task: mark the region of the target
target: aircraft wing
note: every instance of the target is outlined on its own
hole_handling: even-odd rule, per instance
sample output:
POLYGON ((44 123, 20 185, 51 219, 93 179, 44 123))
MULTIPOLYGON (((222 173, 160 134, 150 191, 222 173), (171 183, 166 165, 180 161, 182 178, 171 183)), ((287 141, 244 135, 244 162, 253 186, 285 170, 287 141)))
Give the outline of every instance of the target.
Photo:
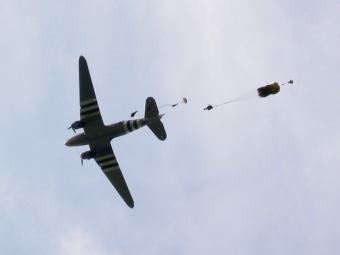
POLYGON ((86 135, 90 140, 92 136, 93 138, 98 133, 102 133, 105 128, 100 112, 96 97, 91 78, 88 66, 86 60, 83 56, 80 56, 79 61, 79 83, 80 105, 80 119, 87 124, 83 127, 86 135))
POLYGON ((100 148, 99 152, 96 152, 95 160, 106 176, 122 198, 130 208, 134 208, 134 202, 129 190, 114 153, 111 146, 110 141, 106 140, 98 141, 95 144, 91 142, 89 144, 92 151, 96 151, 100 148))

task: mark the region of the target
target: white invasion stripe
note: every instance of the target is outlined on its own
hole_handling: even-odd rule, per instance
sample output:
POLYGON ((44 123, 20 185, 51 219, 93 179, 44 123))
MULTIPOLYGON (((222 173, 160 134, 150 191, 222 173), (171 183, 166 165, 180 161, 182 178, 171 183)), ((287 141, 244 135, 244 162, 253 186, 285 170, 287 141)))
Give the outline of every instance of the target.
POLYGON ((95 116, 100 114, 99 111, 97 112, 84 115, 81 115, 81 119, 83 119, 95 116))
POLYGON ((118 167, 120 166, 114 166, 116 167, 106 168, 108 169, 103 169, 103 172, 106 173, 112 171, 121 169, 118 167))
POLYGON ((141 122, 140 118, 139 120, 138 118, 137 123, 138 128, 141 128, 142 127, 141 122))
POLYGON ((123 125, 126 133, 127 133, 131 132, 128 130, 127 123, 125 120, 123 125))
POLYGON ((135 130, 134 123, 136 121, 132 120, 130 122, 130 126, 133 132, 135 130))
POLYGON ((98 165, 101 167, 105 167, 103 166, 109 165, 114 163, 118 163, 117 162, 116 160, 112 160, 107 162, 101 163, 98 165))
POLYGON ((97 98, 92 98, 94 99, 89 99, 81 102, 80 105, 82 106, 90 103, 98 101, 95 99, 97 98))
POLYGON ((112 157, 114 158, 114 154, 110 153, 111 154, 107 154, 103 156, 97 157, 95 157, 95 160, 98 161, 112 157))
POLYGON ((81 112, 85 112, 89 110, 96 109, 98 109, 99 108, 97 104, 95 105, 84 108, 81 109, 81 112))

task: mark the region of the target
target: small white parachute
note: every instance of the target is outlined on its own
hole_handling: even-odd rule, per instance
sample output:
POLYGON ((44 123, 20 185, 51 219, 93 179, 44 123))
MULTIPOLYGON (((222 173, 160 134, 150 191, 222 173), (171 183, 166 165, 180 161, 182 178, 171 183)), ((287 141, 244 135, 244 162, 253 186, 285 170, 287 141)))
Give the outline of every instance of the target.
POLYGON ((187 103, 187 99, 185 98, 184 97, 181 101, 181 102, 173 104, 169 104, 163 105, 158 108, 160 108, 168 106, 170 106, 174 107, 181 103, 186 104, 187 103))
MULTIPOLYGON (((180 103, 184 103, 185 105, 187 103, 187 99, 185 98, 184 97, 180 103)), ((172 107, 174 107, 178 105, 179 103, 175 103, 177 104, 173 104, 172 107)))

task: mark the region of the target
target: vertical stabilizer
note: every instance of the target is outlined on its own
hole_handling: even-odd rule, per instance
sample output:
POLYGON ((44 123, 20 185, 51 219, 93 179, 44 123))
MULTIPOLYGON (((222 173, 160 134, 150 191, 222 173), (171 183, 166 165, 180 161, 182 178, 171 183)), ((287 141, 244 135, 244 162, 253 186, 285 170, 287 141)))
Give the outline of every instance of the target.
POLYGON ((158 117, 159 115, 159 111, 156 103, 154 99, 155 98, 149 97, 146 99, 145 110, 145 114, 144 118, 146 119, 158 117))

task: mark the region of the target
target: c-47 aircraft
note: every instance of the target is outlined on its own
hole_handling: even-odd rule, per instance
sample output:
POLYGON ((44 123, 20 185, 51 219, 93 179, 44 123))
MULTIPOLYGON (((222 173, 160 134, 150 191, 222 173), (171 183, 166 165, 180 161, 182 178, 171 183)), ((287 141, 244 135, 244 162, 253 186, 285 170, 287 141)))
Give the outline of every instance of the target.
POLYGON ((164 114, 160 115, 154 98, 150 97, 146 98, 145 113, 144 118, 135 120, 123 121, 109 125, 104 125, 100 112, 86 60, 82 55, 79 59, 79 81, 80 103, 80 120, 73 122, 69 128, 72 128, 73 130, 83 128, 84 132, 76 135, 64 142, 66 146, 76 146, 89 145, 90 149, 80 155, 81 160, 94 158, 94 159, 122 198, 130 208, 134 208, 134 202, 115 156, 110 143, 112 139, 129 133, 138 129, 144 126, 148 126, 155 135, 161 140, 165 140, 167 136, 163 124, 160 120, 164 114))

